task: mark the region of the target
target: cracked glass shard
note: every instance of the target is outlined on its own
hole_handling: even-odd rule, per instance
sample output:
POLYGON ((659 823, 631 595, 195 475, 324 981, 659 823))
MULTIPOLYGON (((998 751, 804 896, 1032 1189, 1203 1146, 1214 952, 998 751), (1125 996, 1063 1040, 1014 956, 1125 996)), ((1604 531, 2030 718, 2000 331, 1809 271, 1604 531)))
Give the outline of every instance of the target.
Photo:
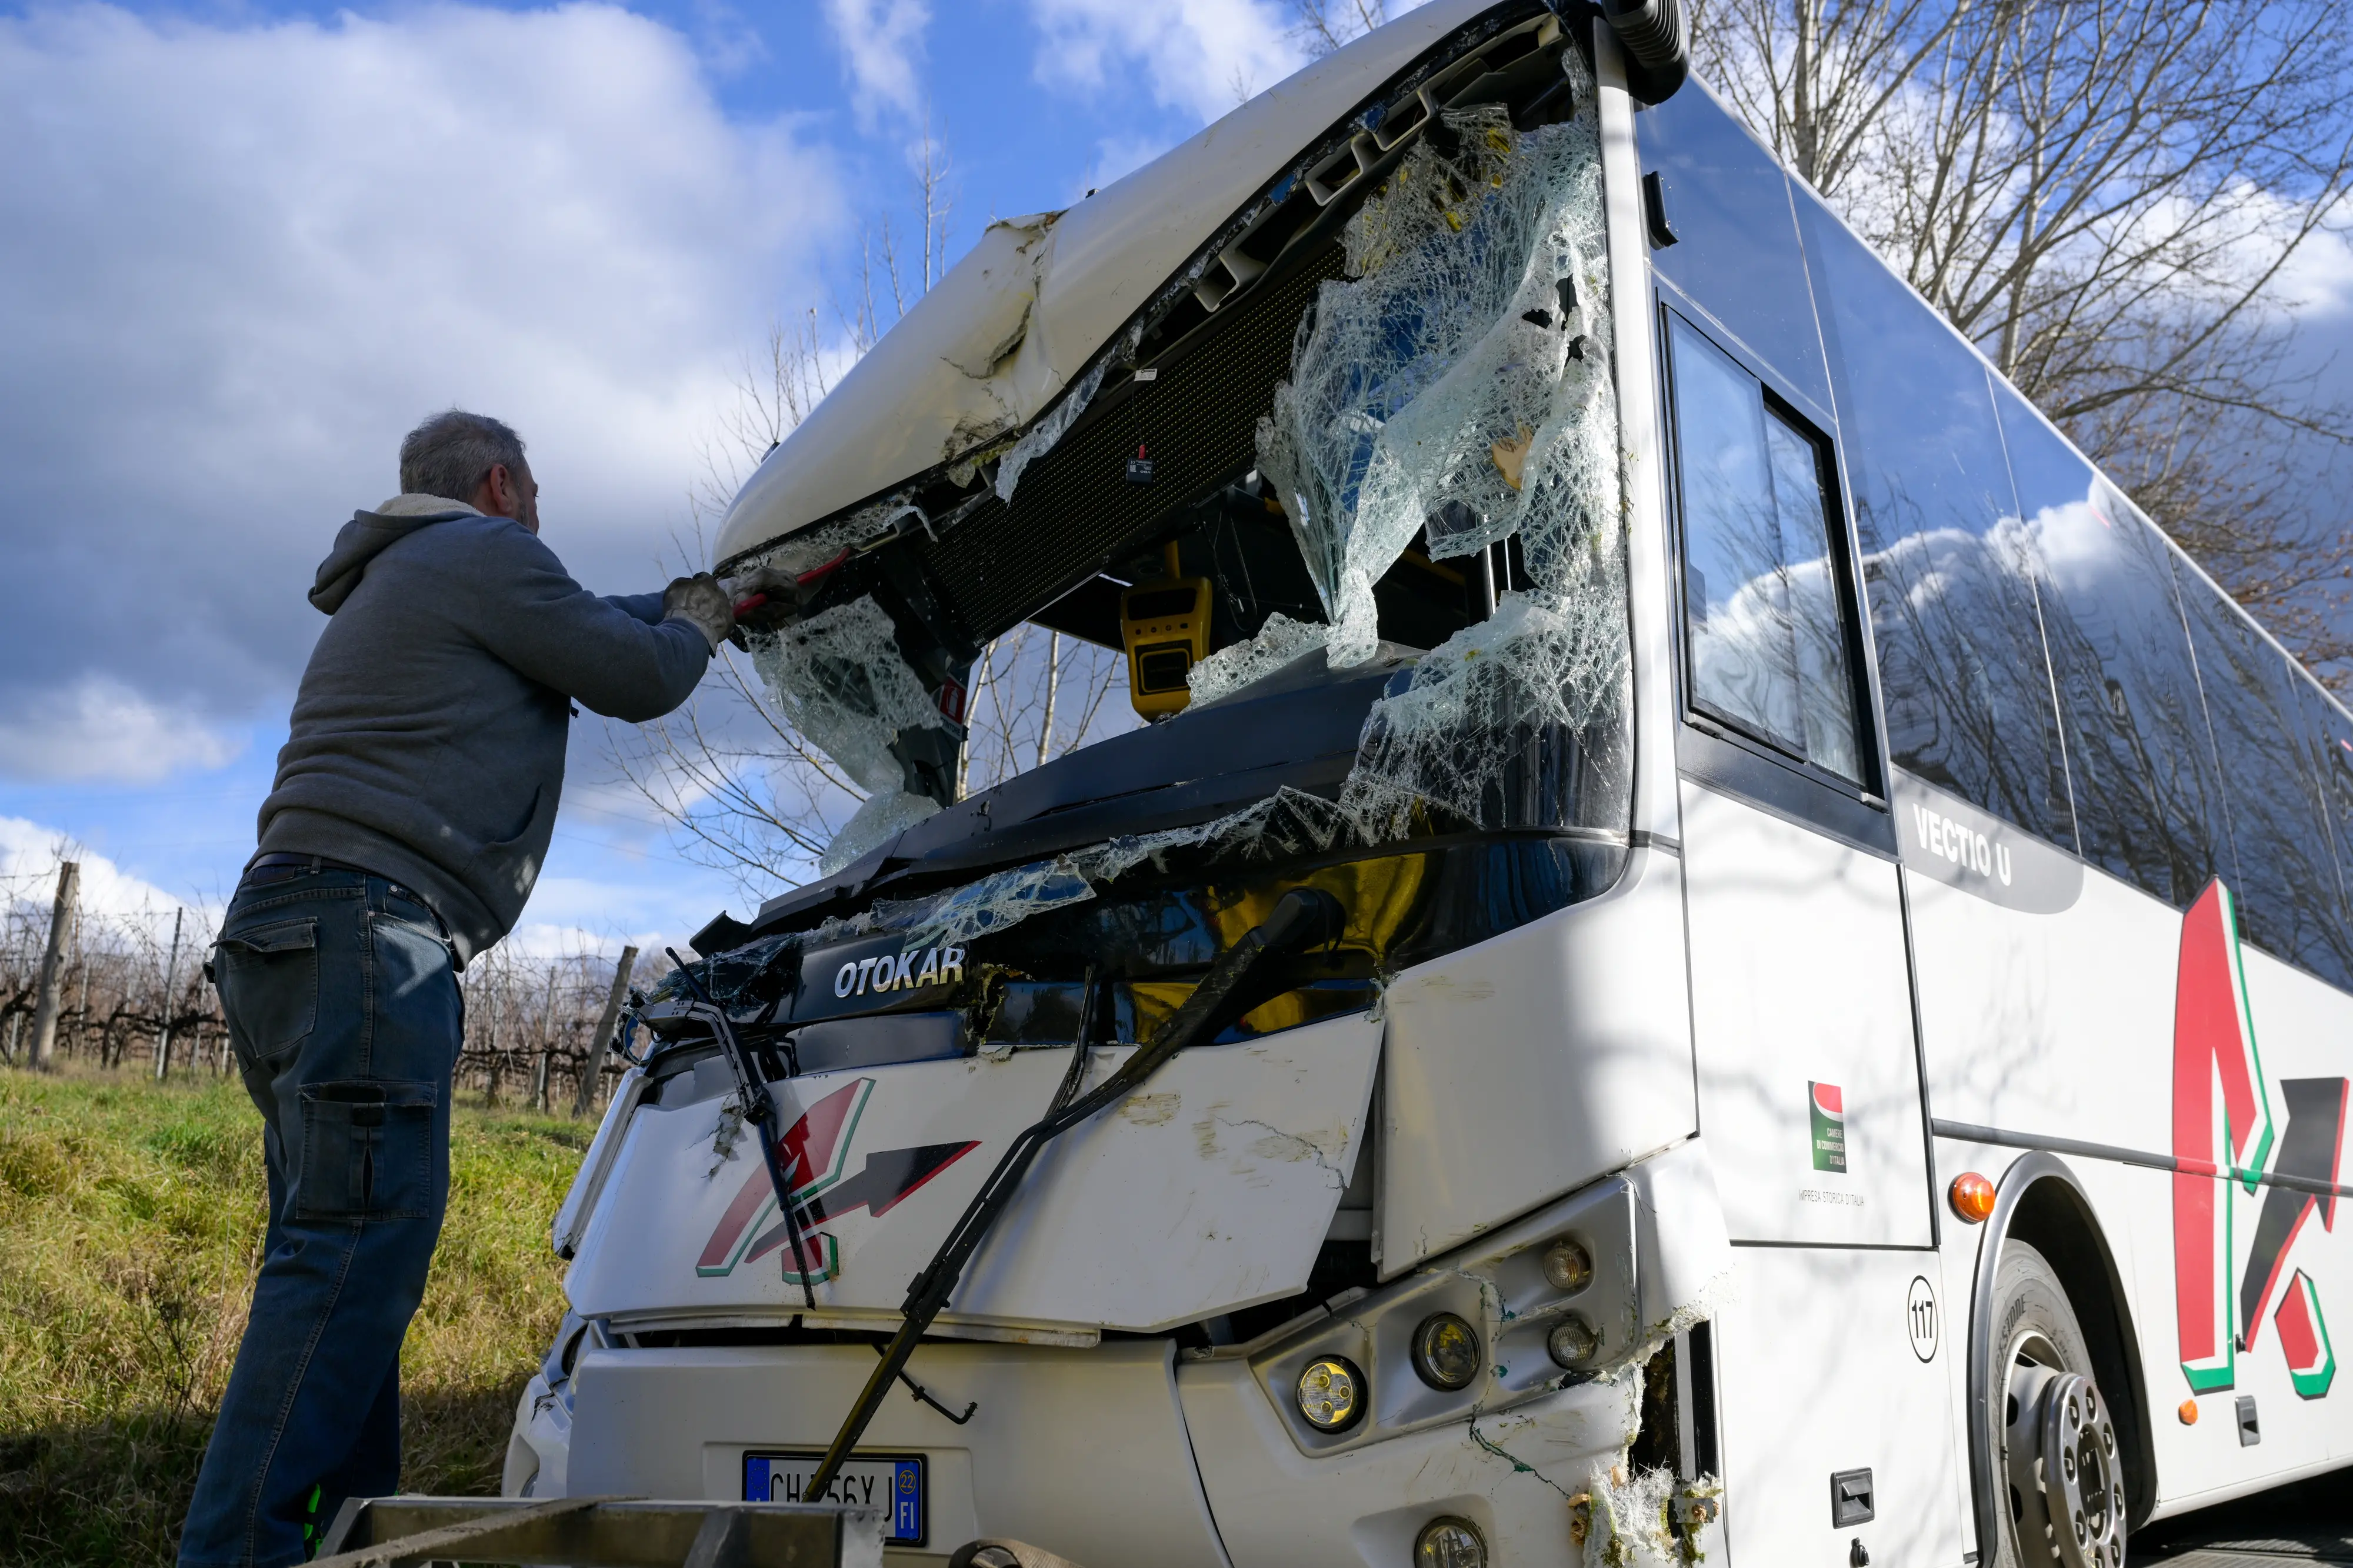
POLYGON ((1362 663, 1378 642, 1372 585, 1423 530, 1433 557, 1459 556, 1519 532, 1539 583, 1558 592, 1545 569, 1591 535, 1610 533, 1617 516, 1617 446, 1598 138, 1588 89, 1575 121, 1519 134, 1495 107, 1447 114, 1444 137, 1425 139, 1344 231, 1350 278, 1324 283, 1257 441, 1261 468, 1276 486, 1333 626, 1329 654, 1335 668, 1362 663))
MULTIPOLYGON (((1362 663, 1378 646, 1372 585, 1419 532, 1433 556, 1461 556, 1515 536, 1525 581, 1503 595, 1494 612, 1421 658, 1372 708, 1340 803, 1358 838, 1380 843, 1424 829, 1432 805, 1484 826, 1622 826, 1629 803, 1624 722, 1630 654, 1598 132, 1588 89, 1577 120, 1520 134, 1493 108, 1447 116, 1447 137, 1423 142, 1345 232, 1351 279, 1325 283, 1259 439, 1261 468, 1277 487, 1332 620, 1325 651, 1335 668, 1362 663), (1576 778, 1574 821, 1548 819, 1546 776, 1576 778)), ((1256 651, 1233 656, 1236 668, 1253 666, 1256 651)))
POLYGON ((940 718, 931 697, 900 652, 890 616, 869 596, 820 613, 753 643, 754 666, 784 718, 868 795, 818 858, 819 871, 828 876, 903 828, 937 812, 938 803, 904 788, 905 770, 891 746, 902 731, 940 726, 940 718))
POLYGON ((1113 355, 1103 355, 1079 380, 1058 405, 1010 447, 1000 460, 995 482, 995 491, 1001 501, 1010 504, 1020 477, 1028 466, 1053 447, 1092 401, 1113 363, 1113 355))
POLYGON ((1629 766, 1621 724, 1628 663, 1620 601, 1615 635, 1587 621, 1592 605, 1545 604, 1537 595, 1507 594, 1493 617, 1458 633, 1416 663, 1369 710, 1354 766, 1342 788, 1341 809, 1365 842, 1390 841, 1426 830, 1428 806, 1436 805, 1483 826, 1622 826, 1630 807, 1629 766), (1574 817, 1559 820, 1554 808, 1567 797, 1573 801, 1574 817))
MULTIPOLYGON (((1291 860, 1330 850, 1345 827, 1336 804, 1285 787, 1266 799, 1208 823, 1138 836, 1126 836, 1056 858, 1001 871, 941 894, 906 900, 881 900, 859 922, 843 924, 842 931, 902 931, 909 933, 909 945, 960 944, 997 932, 1047 910, 1093 899, 1126 874, 1145 865, 1163 873, 1198 862, 1221 866, 1291 860)), ((830 934, 820 927, 818 941, 830 934)))
POLYGON ((1187 675, 1190 708, 1199 708, 1241 689, 1286 667, 1303 655, 1324 647, 1332 628, 1322 623, 1296 621, 1278 611, 1270 615, 1257 636, 1222 649, 1193 666, 1187 675))
POLYGON ((1587 1568, 1690 1568, 1701 1559, 1694 1531, 1714 1518, 1724 1487, 1712 1474, 1686 1483, 1665 1468, 1632 1470, 1621 1466, 1592 1474, 1588 1489, 1571 1500, 1571 1536, 1587 1568))
POLYGON ((902 496, 895 496, 861 509, 849 516, 792 535, 731 569, 740 574, 756 565, 771 566, 798 575, 832 562, 845 552, 863 547, 892 531, 894 520, 907 505, 902 496))

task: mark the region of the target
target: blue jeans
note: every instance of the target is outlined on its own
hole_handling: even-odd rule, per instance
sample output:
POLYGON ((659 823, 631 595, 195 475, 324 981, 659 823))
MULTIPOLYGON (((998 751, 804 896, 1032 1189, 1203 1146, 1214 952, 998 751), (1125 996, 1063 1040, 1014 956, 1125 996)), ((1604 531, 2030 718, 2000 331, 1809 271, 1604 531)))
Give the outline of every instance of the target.
POLYGON ((259 872, 240 885, 226 914, 211 967, 246 1088, 262 1116, 270 1215, 249 1317, 179 1543, 181 1568, 280 1568, 306 1562, 343 1498, 391 1494, 399 1488, 398 1350, 421 1297, 446 1208, 450 1079, 462 1038, 462 1002, 448 945, 435 913, 394 882, 357 871, 301 868, 276 881, 259 872))

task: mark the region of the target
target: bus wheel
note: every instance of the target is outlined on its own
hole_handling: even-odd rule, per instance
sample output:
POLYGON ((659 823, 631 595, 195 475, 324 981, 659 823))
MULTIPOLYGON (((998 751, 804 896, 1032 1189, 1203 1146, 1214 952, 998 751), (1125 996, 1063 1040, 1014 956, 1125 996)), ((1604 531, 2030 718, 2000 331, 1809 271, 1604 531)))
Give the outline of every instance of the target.
POLYGON ((2002 1248, 1994 1294, 1994 1365, 2006 1380, 2006 1401, 1993 1412, 1992 1450, 2000 1457, 1996 1472, 2006 1488, 2005 1568, 2122 1568, 2125 1546, 2124 1494, 2120 1447, 2106 1400, 2094 1386, 2088 1346, 2066 1295, 2046 1260, 2032 1247, 2011 1241, 2002 1248))

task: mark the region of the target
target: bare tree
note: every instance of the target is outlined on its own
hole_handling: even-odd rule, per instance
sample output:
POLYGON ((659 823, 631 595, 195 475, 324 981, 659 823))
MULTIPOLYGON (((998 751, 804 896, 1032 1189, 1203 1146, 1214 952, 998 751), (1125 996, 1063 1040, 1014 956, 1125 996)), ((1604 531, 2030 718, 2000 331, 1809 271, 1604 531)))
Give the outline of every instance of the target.
POLYGON ((2348 0, 2295 0, 2252 9, 2166 0, 1698 0, 1693 33, 1698 65, 1751 127, 2089 454, 2307 662, 2343 680, 2353 645, 2337 629, 2353 584, 2353 547, 2341 517, 2314 514, 2308 489, 2285 479, 2353 440, 2353 415, 2317 397, 2315 378, 2290 367, 2288 265, 2313 240, 2345 230, 2353 176, 2353 53, 2344 49, 2348 0))
POLYGON ((1321 58, 1388 20, 1388 0, 1293 0, 1293 24, 1289 32, 1312 58, 1321 58))
POLYGON ((155 1077, 174 1063, 219 1071, 218 1060, 205 1054, 207 1033, 216 1044, 223 1037, 215 998, 186 954, 209 947, 215 917, 204 910, 181 906, 121 910, 94 908, 87 889, 54 899, 61 883, 77 882, 78 855, 62 843, 47 866, 0 878, 0 1062, 42 1067, 41 1016, 47 1011, 49 1058, 111 1068, 138 1055, 155 1077), (178 963, 174 962, 172 932, 181 934, 178 963))

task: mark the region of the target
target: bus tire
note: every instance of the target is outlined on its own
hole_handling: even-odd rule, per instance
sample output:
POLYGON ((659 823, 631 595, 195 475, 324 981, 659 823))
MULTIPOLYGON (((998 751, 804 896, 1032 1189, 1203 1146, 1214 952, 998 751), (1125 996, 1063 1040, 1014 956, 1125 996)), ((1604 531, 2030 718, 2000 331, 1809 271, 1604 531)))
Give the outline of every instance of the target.
POLYGON ((2005 1394, 1990 1405, 1987 1438, 1996 1485, 2005 1492, 1997 1510, 2002 1524, 1997 1568, 2123 1568, 2126 1535, 2123 1453, 2106 1397, 2095 1385, 2089 1345, 2061 1281, 2041 1252, 2015 1239, 2002 1247, 1995 1284, 1989 1350, 2005 1394))

